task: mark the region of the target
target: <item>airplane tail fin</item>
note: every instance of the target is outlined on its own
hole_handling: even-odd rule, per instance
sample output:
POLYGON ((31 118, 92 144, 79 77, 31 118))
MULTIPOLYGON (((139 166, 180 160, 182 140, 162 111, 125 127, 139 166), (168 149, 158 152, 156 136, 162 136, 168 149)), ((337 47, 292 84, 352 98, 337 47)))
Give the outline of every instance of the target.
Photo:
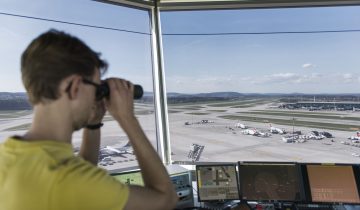
POLYGON ((132 147, 132 144, 131 146, 130 141, 129 141, 123 146, 126 147, 132 147))

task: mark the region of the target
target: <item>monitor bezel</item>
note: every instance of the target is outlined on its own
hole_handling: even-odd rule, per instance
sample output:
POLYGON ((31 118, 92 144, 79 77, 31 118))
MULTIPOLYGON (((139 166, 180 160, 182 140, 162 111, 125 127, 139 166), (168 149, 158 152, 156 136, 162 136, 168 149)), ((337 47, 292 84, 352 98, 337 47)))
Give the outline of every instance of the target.
POLYGON ((240 196, 241 200, 253 202, 253 201, 257 202, 278 203, 304 203, 306 200, 306 191, 304 188, 303 178, 300 166, 297 162, 275 162, 271 161, 267 162, 261 161, 239 161, 238 163, 239 177, 240 183, 239 181, 240 189, 240 196), (250 199, 248 198, 244 199, 243 194, 243 181, 241 178, 241 166, 246 164, 263 165, 271 165, 275 166, 282 165, 292 165, 294 166, 298 176, 298 187, 300 191, 300 199, 298 200, 290 200, 282 199, 278 200, 266 199, 250 199))
POLYGON ((317 204, 322 205, 320 204, 343 205, 356 205, 360 204, 360 201, 359 203, 341 202, 335 201, 337 202, 329 202, 313 201, 311 191, 308 174, 307 167, 309 165, 328 166, 351 166, 352 169, 358 194, 360 197, 360 180, 359 176, 360 176, 359 166, 358 164, 344 163, 300 163, 302 172, 303 174, 304 182, 304 186, 306 191, 305 193, 307 196, 307 201, 313 204, 317 204))
POLYGON ((197 192, 198 202, 219 202, 236 200, 240 200, 239 182, 238 172, 237 165, 236 163, 213 163, 211 164, 206 164, 196 165, 195 174, 196 174, 196 178, 197 192), (211 199, 209 200, 201 199, 200 193, 200 189, 198 179, 198 168, 203 167, 217 167, 219 166, 233 166, 235 169, 235 173, 237 186, 238 198, 236 199, 221 199, 215 200, 211 199))

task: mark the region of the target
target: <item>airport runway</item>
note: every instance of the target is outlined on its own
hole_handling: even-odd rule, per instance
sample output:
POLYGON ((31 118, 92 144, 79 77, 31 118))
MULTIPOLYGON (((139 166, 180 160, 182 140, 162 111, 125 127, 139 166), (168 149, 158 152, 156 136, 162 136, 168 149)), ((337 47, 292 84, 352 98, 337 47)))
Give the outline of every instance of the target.
MULTIPOLYGON (((251 161, 278 161, 301 162, 323 162, 346 163, 359 163, 360 159, 352 154, 360 154, 360 148, 349 145, 345 145, 341 143, 342 141, 349 142, 348 137, 355 134, 355 132, 346 131, 326 130, 334 135, 333 142, 331 139, 315 140, 309 140, 304 143, 283 143, 281 134, 273 134, 269 137, 265 138, 242 134, 242 129, 234 127, 236 123, 240 122, 251 128, 255 128, 260 131, 269 132, 270 127, 269 123, 240 121, 220 118, 219 116, 228 115, 235 115, 239 112, 244 112, 258 110, 270 110, 268 104, 245 108, 217 107, 202 104, 200 105, 186 105, 182 106, 176 105, 169 105, 169 115, 172 156, 172 161, 192 161, 187 157, 192 144, 198 144, 205 147, 200 159, 201 162, 222 162, 251 161), (207 120, 209 123, 201 123, 202 120, 207 120)), ((24 113, 24 115, 17 114, 12 117, 0 118, 0 142, 4 141, 8 136, 23 134, 26 130, 16 128, 31 123, 32 114, 24 113)), ((127 144, 128 140, 125 134, 119 127, 116 122, 107 115, 102 132, 102 142, 101 147, 111 146, 119 148, 127 144)), ((148 137, 156 149, 156 142, 155 118, 153 106, 144 105, 137 108, 139 114, 137 116, 148 137)), ((133 154, 123 154, 112 158, 112 163, 102 167, 109 170, 114 170, 118 168, 130 167, 137 165, 136 159, 133 154)), ((73 134, 73 142, 74 148, 79 148, 81 141, 81 130, 73 134)), ((332 111, 324 114, 337 114, 354 117, 360 117, 360 113, 345 112, 341 111, 337 112, 332 111)), ((323 131, 323 129, 319 129, 295 126, 294 131, 302 130, 303 135, 313 130, 323 131)), ((360 124, 358 121, 350 120, 342 120, 340 117, 339 120, 326 120, 332 123, 339 123, 360 124)), ((280 125, 272 124, 272 125, 290 132, 293 130, 293 126, 280 125)), ((273 116, 268 115, 267 118, 288 118, 283 116, 273 116)), ((279 110, 285 113, 292 113, 288 110, 279 110)), ((303 117, 309 120, 314 120, 311 118, 303 117)), ((322 122, 321 119, 315 119, 322 122)))

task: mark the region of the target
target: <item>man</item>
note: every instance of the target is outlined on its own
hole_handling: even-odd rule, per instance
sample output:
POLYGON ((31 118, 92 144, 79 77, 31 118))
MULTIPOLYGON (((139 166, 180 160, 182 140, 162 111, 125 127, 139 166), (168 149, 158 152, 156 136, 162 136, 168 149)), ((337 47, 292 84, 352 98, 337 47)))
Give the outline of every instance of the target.
POLYGON ((107 69, 107 64, 94 52, 80 40, 65 33, 54 30, 50 30, 33 40, 23 54, 21 60, 22 79, 33 107, 34 116, 30 129, 22 136, 15 136, 8 139, 0 147, 0 210, 122 210, 149 210, 156 209, 161 210, 172 209, 178 200, 168 175, 160 159, 145 135, 134 115, 133 104, 133 84, 123 79, 111 78, 106 80, 110 89, 110 97, 96 101, 96 91, 101 81, 99 76, 107 69), (127 134, 135 152, 143 177, 145 187, 127 186, 120 183, 96 166, 99 152, 101 122, 106 109, 127 134), (80 157, 74 156, 71 144, 72 133, 84 127, 83 140, 80 151, 80 157))

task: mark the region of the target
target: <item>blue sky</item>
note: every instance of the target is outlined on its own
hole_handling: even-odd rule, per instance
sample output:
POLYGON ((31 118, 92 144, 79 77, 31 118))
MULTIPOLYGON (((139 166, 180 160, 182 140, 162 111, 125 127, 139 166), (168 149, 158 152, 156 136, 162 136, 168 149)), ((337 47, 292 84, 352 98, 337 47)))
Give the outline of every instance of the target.
MULTIPOLYGON (((106 77, 115 76, 122 77, 143 85, 146 90, 152 90, 152 72, 150 40, 150 35, 144 35, 77 26, 57 23, 0 15, 0 57, 3 61, 3 65, 0 71, 1 77, 0 91, 25 91, 20 80, 20 67, 19 63, 21 54, 32 39, 51 28, 62 30, 77 36, 82 39, 92 48, 96 51, 101 52, 103 56, 110 64, 110 68, 106 77)), ((35 0, 30 4, 26 1, 0 0, 0 12, 12 13, 85 24, 137 31, 149 33, 148 13, 147 12, 90 1, 80 0, 75 1, 65 0, 35 0)))
MULTIPOLYGON (((163 36, 167 91, 172 92, 194 93, 222 91, 253 92, 265 93, 270 92, 289 93, 293 92, 316 93, 359 93, 360 77, 360 32, 355 33, 295 34, 267 35, 205 36, 163 36)), ((109 73, 105 76, 119 76, 143 85, 146 91, 152 91, 152 75, 150 41, 150 36, 144 35, 75 26, 0 15, 0 57, 2 61, 0 91, 24 91, 20 79, 19 60, 22 52, 31 40, 39 34, 51 28, 64 30, 81 38, 91 47, 97 51, 102 52, 103 56, 110 64, 109 73)), ((163 33, 199 33, 244 32, 298 31, 360 29, 360 7, 328 7, 321 8, 271 9, 176 12, 164 12, 161 16, 163 33)), ((63 0, 35 0, 30 4, 26 1, 0 0, 0 12, 12 13, 86 24, 138 31, 149 33, 148 12, 90 1, 80 0, 75 1, 63 0)))

